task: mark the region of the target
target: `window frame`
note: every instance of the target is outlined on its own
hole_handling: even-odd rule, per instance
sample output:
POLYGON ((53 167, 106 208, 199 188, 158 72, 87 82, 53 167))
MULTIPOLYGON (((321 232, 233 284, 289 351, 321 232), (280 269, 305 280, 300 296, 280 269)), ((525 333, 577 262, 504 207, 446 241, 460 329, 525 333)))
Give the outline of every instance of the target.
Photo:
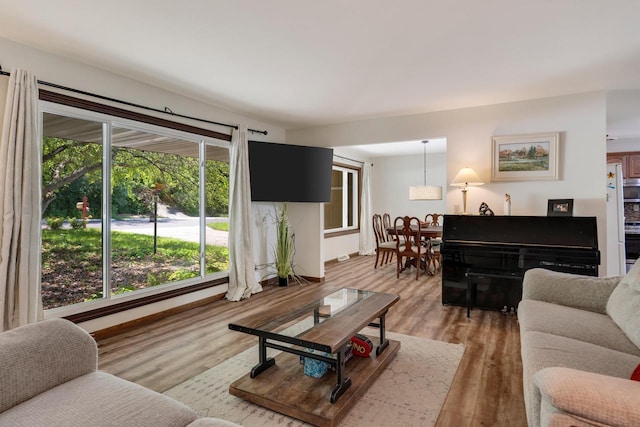
MULTIPOLYGON (((105 298, 45 310, 45 317, 64 317, 76 322, 89 320, 208 288, 228 283, 229 270, 207 274, 203 259, 205 255, 205 241, 203 237, 206 225, 206 211, 204 176, 204 162, 201 161, 199 170, 200 178, 200 260, 201 272, 200 276, 138 290, 120 295, 111 295, 111 292, 104 292, 105 298)), ((201 159, 205 158, 206 147, 212 145, 230 150, 230 136, 223 139, 204 135, 225 136, 224 134, 203 129, 196 134, 182 129, 192 130, 196 128, 178 123, 174 126, 161 126, 171 122, 158 118, 158 122, 163 125, 153 124, 157 120, 140 121, 123 117, 126 110, 118 109, 117 115, 97 111, 96 103, 92 103, 92 108, 88 109, 66 103, 43 100, 41 95, 38 105, 38 142, 42 144, 43 134, 43 117, 45 113, 60 115, 103 124, 103 143, 111 147, 111 131, 114 126, 181 139, 199 144, 198 151, 201 159)), ((111 247, 110 204, 104 194, 109 194, 110 187, 111 161, 110 156, 103 156, 103 210, 102 223, 103 245, 103 286, 109 286, 110 282, 111 247)), ((137 114, 137 117, 154 117, 137 114)), ((90 101, 78 100, 80 104, 90 101)), ((38 249, 39 255, 42 250, 41 244, 38 249)), ((38 277, 42 274, 40 270, 38 277)))
POLYGON ((361 194, 362 188, 361 184, 362 180, 362 167, 338 162, 334 162, 332 166, 332 171, 337 170, 353 174, 354 178, 353 187, 353 201, 355 209, 353 209, 353 215, 354 225, 344 227, 345 221, 348 217, 348 204, 344 203, 346 197, 347 191, 344 191, 345 185, 348 181, 347 174, 343 175, 343 182, 342 186, 343 190, 343 198, 342 227, 323 230, 325 237, 334 237, 342 235, 359 233, 360 231, 361 194))

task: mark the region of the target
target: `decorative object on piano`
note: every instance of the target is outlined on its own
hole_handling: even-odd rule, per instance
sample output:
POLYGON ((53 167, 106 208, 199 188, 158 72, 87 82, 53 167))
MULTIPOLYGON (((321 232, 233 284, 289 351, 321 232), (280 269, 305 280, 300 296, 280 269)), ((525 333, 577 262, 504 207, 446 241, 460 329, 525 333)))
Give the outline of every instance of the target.
POLYGON ((499 136, 493 136, 492 141, 492 181, 558 180, 558 155, 559 133, 541 133, 539 134, 499 136))
POLYGON ((509 194, 505 194, 504 211, 504 215, 507 216, 511 215, 511 198, 509 194))
POLYGON ((548 202, 547 212, 547 216, 572 216, 573 208, 573 199, 549 199, 548 202))
POLYGON ((476 172, 472 168, 468 167, 464 167, 458 172, 451 183, 452 186, 458 186, 463 188, 461 188, 463 199, 463 215, 467 215, 467 186, 473 186, 482 185, 484 184, 476 172))
POLYGON ((480 215, 489 216, 494 216, 494 213, 485 202, 482 202, 479 208, 479 213, 480 215))
POLYGON ((428 140, 422 141, 423 145, 423 150, 424 154, 423 158, 424 168, 424 180, 422 186, 409 186, 409 200, 442 200, 442 186, 427 186, 427 159, 426 148, 428 140))

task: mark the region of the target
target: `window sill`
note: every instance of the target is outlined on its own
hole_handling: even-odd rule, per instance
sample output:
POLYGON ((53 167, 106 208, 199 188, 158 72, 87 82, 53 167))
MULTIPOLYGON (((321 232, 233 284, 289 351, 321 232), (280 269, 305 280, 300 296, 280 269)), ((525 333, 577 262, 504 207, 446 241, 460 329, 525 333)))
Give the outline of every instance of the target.
POLYGON ((209 280, 207 281, 179 287, 167 290, 163 292, 149 293, 137 297, 124 300, 115 298, 98 307, 92 304, 92 308, 86 305, 79 307, 76 313, 73 307, 70 314, 63 313, 70 307, 49 310, 45 311, 45 317, 48 317, 46 312, 51 313, 52 317, 61 317, 76 323, 84 322, 143 306, 169 299, 219 285, 228 283, 228 276, 209 280))
POLYGON ((325 232, 324 236, 325 240, 327 238, 339 237, 340 236, 355 234, 359 234, 361 230, 357 229, 352 229, 350 230, 343 230, 339 231, 325 232))

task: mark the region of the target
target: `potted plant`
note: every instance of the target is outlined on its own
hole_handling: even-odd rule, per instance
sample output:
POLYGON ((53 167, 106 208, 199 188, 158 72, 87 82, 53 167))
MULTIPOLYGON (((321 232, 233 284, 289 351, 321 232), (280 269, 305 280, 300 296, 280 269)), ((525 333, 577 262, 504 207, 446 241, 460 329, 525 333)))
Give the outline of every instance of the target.
POLYGON ((294 245, 294 234, 291 228, 288 220, 286 203, 283 203, 283 208, 278 212, 277 210, 275 219, 277 236, 275 252, 275 266, 280 286, 288 286, 288 282, 289 276, 294 276, 293 262, 293 258, 295 250, 294 245))

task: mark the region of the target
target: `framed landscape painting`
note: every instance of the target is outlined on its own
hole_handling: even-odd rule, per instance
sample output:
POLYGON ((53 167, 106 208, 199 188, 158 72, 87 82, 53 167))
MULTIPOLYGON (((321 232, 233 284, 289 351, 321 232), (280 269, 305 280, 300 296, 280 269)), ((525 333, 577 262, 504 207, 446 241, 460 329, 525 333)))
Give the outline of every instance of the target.
POLYGON ((558 151, 559 133, 546 133, 544 134, 493 136, 492 141, 492 181, 558 180, 558 151))

